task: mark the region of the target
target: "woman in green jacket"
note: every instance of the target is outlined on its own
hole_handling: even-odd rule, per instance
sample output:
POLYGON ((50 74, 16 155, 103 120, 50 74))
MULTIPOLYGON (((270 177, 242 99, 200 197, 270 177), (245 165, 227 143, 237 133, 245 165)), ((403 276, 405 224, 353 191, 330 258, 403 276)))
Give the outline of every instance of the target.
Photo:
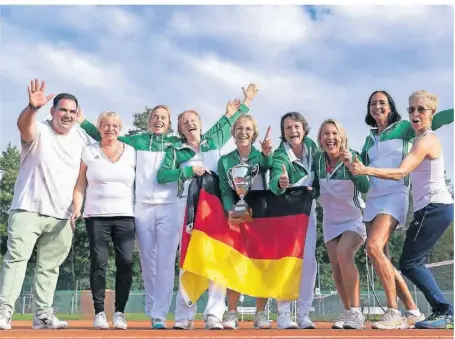
MULTIPOLYGON (((315 170, 313 156, 317 149, 316 143, 308 137, 309 127, 305 118, 299 112, 290 112, 282 116, 280 125, 282 142, 274 153, 271 173, 270 190, 278 195, 283 194, 287 187, 312 186, 315 175, 315 170)), ((299 295, 297 302, 297 324, 291 318, 291 300, 279 300, 277 306, 278 312, 277 327, 283 329, 290 329, 301 328, 308 329, 316 327, 308 315, 313 301, 317 268, 315 255, 316 249, 316 205, 313 201, 306 235, 302 274, 299 295)), ((312 189, 318 191, 317 186, 312 189)))
MULTIPOLYGON (((179 145, 167 148, 164 159, 157 174, 157 181, 161 184, 177 183, 178 206, 173 212, 178 220, 178 225, 183 225, 188 188, 193 177, 200 176, 209 171, 216 171, 221 149, 231 137, 230 132, 231 126, 227 124, 211 136, 201 135, 201 122, 199 113, 193 110, 189 110, 180 114, 178 118, 178 131, 184 141, 179 145)), ((204 314, 206 329, 223 329, 221 320, 224 312, 226 288, 210 281, 209 288, 209 299, 204 314)), ((174 329, 193 329, 193 320, 197 309, 196 305, 187 300, 179 286, 176 304, 174 329)), ((257 93, 256 85, 250 85, 245 92, 245 97, 251 101, 257 93)), ((228 102, 227 112, 237 112, 239 102, 228 102)))
MULTIPOLYGON (((134 215, 136 237, 138 246, 146 295, 145 312, 151 319, 153 329, 166 329, 165 321, 171 304, 173 292, 175 271, 175 261, 182 223, 174 211, 179 204, 176 182, 161 185, 156 179, 158 170, 164 158, 166 148, 170 146, 178 147, 182 142, 180 137, 170 134, 171 129, 170 110, 166 105, 159 105, 149 111, 148 132, 130 136, 120 136, 119 140, 135 148, 137 156, 134 215)), ((223 117, 203 135, 204 139, 217 134, 227 134, 232 123, 240 116, 248 111, 251 100, 245 95, 244 103, 237 102, 236 109, 229 109, 223 117)), ((95 140, 101 139, 97 128, 84 118, 81 113, 79 120, 83 129, 95 140)))
MULTIPOLYGON (((245 162, 251 166, 259 166, 259 171, 251 186, 251 190, 266 190, 265 173, 271 168, 272 162, 272 144, 269 136, 270 128, 268 129, 263 141, 260 141, 262 152, 258 151, 253 145, 259 135, 257 123, 251 115, 247 114, 239 118, 232 127, 231 132, 237 147, 234 151, 221 157, 218 163, 218 171, 222 202, 224 209, 229 216, 232 223, 237 223, 241 222, 240 218, 231 218, 232 212, 236 200, 235 197, 236 194, 229 184, 227 173, 230 169, 239 164, 245 162)), ((239 292, 227 290, 228 302, 228 314, 222 326, 226 329, 238 329, 237 308, 240 296, 239 292)), ((256 298, 256 313, 254 319, 254 327, 258 329, 268 329, 272 327, 265 314, 266 298, 256 298)))

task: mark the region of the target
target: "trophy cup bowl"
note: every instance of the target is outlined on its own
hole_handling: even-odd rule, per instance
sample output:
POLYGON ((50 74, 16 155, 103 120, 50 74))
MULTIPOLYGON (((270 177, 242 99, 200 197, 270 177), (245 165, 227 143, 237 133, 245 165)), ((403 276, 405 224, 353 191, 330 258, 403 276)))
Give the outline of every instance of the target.
POLYGON ((252 166, 242 161, 241 163, 231 168, 227 172, 227 176, 230 187, 236 192, 240 199, 234 207, 232 211, 231 218, 239 218, 244 220, 242 221, 251 221, 252 219, 251 213, 247 203, 244 199, 251 187, 253 183, 255 178, 259 172, 259 167, 257 164, 252 166))

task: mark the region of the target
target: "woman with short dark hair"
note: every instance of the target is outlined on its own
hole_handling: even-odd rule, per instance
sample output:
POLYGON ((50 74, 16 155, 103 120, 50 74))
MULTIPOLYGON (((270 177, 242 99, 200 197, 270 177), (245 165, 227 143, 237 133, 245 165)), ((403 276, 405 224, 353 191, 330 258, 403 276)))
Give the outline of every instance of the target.
MULTIPOLYGON (((299 112, 289 112, 282 116, 280 126, 282 142, 274 153, 271 174, 271 179, 269 185, 271 191, 277 195, 283 194, 287 187, 312 186, 315 175, 315 169, 313 155, 317 149, 316 143, 307 136, 310 129, 305 118, 299 112)), ((316 248, 316 204, 313 200, 306 237, 300 288, 297 304, 297 324, 291 318, 291 300, 279 300, 277 306, 278 312, 277 327, 283 329, 316 328, 308 315, 314 298, 314 288, 317 270, 315 254, 316 248)))

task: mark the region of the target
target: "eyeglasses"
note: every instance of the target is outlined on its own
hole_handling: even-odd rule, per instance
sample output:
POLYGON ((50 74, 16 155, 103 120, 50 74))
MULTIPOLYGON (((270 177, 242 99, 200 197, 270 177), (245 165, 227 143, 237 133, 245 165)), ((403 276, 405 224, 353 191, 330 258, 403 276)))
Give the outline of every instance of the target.
POLYGON ((424 112, 432 109, 426 108, 422 106, 416 107, 412 106, 407 108, 408 113, 412 114, 413 113, 417 110, 418 113, 424 113, 424 112))

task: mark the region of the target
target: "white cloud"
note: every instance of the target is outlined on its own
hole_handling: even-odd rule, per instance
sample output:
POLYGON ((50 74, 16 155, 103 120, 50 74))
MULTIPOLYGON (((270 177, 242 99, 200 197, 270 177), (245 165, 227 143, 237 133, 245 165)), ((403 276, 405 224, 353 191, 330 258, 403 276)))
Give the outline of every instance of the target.
MULTIPOLYGON (((93 121, 102 110, 111 109, 121 113, 127 130, 132 124, 132 113, 160 104, 170 104, 174 126, 178 112, 195 107, 202 115, 204 129, 209 127, 223 114, 227 100, 243 96, 240 87, 254 81, 260 90, 250 112, 257 118, 262 134, 270 124, 276 147, 278 143, 280 116, 289 111, 301 111, 313 127, 310 135, 314 137, 322 120, 329 117, 338 118, 347 129, 352 147, 359 149, 369 131, 364 122, 367 97, 376 89, 386 89, 394 98, 405 119, 406 98, 412 91, 425 88, 439 95, 441 109, 453 107, 453 8, 432 6, 390 7, 341 6, 332 8, 317 8, 315 22, 301 6, 266 6, 142 7, 138 8, 77 6, 69 7, 10 7, 10 15, 1 18, 0 80, 1 148, 9 141, 18 144, 15 120, 27 100, 25 87, 32 77, 47 79, 49 92, 65 91, 76 94, 88 117, 93 121)), ((453 132, 450 126, 438 132, 443 138, 449 172, 453 171, 453 132)), ((48 116, 48 109, 40 113, 40 119, 48 116)))

